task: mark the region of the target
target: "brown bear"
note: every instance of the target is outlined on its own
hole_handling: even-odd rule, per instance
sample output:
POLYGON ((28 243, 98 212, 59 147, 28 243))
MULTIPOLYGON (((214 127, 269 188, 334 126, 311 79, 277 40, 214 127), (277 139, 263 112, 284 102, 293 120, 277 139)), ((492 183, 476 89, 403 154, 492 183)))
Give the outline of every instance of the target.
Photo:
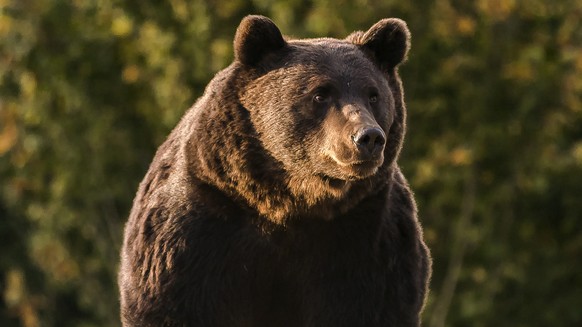
POLYGON ((122 323, 128 326, 419 326, 430 273, 430 255, 424 243, 413 196, 397 162, 405 131, 405 110, 402 87, 397 68, 406 57, 409 46, 409 31, 402 20, 392 18, 379 21, 366 32, 354 32, 344 40, 325 38, 301 40, 287 40, 272 21, 263 16, 248 16, 239 24, 234 41, 235 62, 214 77, 204 94, 186 114, 159 149, 137 193, 125 231, 119 278, 122 323))

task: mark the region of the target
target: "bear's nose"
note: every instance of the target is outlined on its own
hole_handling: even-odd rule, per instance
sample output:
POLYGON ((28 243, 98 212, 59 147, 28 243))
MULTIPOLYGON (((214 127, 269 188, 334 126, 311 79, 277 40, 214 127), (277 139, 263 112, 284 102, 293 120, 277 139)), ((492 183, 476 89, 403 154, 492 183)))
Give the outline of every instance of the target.
POLYGON ((353 141, 360 151, 367 155, 377 155, 379 151, 383 148, 386 141, 384 132, 378 127, 368 127, 361 129, 352 137, 353 141))

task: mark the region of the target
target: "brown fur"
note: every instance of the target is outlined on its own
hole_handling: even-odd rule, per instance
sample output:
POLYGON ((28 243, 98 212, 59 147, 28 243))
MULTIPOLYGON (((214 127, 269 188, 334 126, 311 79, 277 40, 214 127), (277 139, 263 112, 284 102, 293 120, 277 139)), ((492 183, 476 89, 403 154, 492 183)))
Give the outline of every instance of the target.
POLYGON ((405 59, 409 45, 409 33, 404 22, 396 19, 383 19, 366 32, 355 32, 345 40, 319 39, 285 41, 275 25, 265 17, 249 16, 242 21, 235 37, 235 62, 211 80, 204 94, 186 114, 158 151, 138 191, 126 229, 119 279, 123 326, 418 326, 430 272, 430 260, 416 215, 416 206, 408 186, 397 165, 405 131, 405 110, 401 83, 396 68, 405 59), (378 131, 375 143, 356 142, 357 136, 372 130, 378 131))

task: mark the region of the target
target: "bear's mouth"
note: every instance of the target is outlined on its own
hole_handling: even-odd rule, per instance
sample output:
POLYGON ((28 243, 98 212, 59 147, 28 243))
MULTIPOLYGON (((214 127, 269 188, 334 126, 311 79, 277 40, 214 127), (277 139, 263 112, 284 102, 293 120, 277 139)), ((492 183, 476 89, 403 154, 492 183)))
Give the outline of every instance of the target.
POLYGON ((357 162, 350 165, 349 164, 349 168, 354 177, 361 178, 365 178, 370 176, 376 173, 378 169, 382 164, 383 160, 374 160, 372 161, 367 161, 357 162))
POLYGON ((376 158, 369 160, 360 160, 353 158, 350 160, 341 160, 332 150, 325 153, 328 158, 335 167, 335 172, 332 178, 329 173, 324 176, 328 176, 324 180, 334 185, 341 185, 340 181, 344 183, 351 182, 367 178, 375 174, 383 163, 383 155, 381 155, 376 158))
POLYGON ((380 159, 379 160, 359 161, 348 163, 342 163, 336 162, 340 168, 340 170, 344 176, 341 177, 342 180, 350 181, 354 181, 363 179, 374 175, 382 164, 384 160, 380 159))
POLYGON ((375 174, 378 170, 382 162, 374 161, 368 161, 364 162, 358 162, 341 166, 341 170, 332 176, 325 174, 317 174, 330 188, 339 190, 347 187, 351 182, 355 182, 369 177, 375 174))
POLYGON ((343 160, 337 157, 333 151, 329 151, 324 154, 343 170, 355 173, 355 175, 371 175, 375 172, 369 173, 365 173, 370 171, 376 170, 381 166, 384 161, 384 156, 381 154, 375 158, 366 160, 357 160, 359 159, 351 160, 343 160))

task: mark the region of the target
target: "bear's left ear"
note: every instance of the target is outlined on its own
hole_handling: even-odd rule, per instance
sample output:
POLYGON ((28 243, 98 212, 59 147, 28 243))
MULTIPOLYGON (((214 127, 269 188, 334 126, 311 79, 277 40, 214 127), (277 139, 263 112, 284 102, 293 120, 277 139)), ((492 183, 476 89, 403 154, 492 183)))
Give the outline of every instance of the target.
POLYGON ((277 26, 267 17, 256 15, 251 15, 244 18, 237 29, 234 40, 234 49, 235 59, 247 65, 253 65, 257 63, 269 53, 277 50, 285 46, 286 42, 277 26))
POLYGON ((359 46, 366 52, 370 54, 382 70, 393 69, 405 60, 407 54, 410 47, 410 33, 406 24, 403 20, 395 18, 381 19, 366 32, 356 32, 347 37, 346 40, 354 44, 359 46))

